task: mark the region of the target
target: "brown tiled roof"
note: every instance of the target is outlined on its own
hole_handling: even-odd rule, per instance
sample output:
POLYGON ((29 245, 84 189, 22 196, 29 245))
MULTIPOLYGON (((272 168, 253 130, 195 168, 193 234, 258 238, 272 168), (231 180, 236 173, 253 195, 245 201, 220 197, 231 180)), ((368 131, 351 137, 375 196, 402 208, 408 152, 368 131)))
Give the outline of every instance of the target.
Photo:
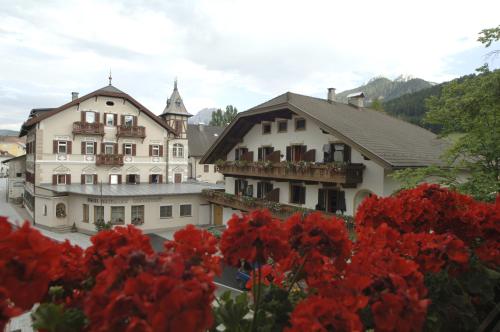
POLYGON ((24 136, 31 127, 43 120, 68 108, 78 104, 90 98, 98 96, 112 97, 119 98, 123 98, 131 103, 141 111, 147 115, 164 128, 171 132, 176 133, 176 130, 169 126, 167 123, 145 107, 132 97, 126 93, 118 89, 113 86, 109 85, 74 100, 52 110, 41 113, 37 116, 30 118, 23 123, 19 136, 24 136))
POLYGON ((322 130, 335 136, 356 148, 364 155, 372 159, 387 168, 418 167, 433 165, 442 165, 441 155, 449 145, 430 131, 375 110, 367 108, 359 108, 352 105, 336 102, 330 102, 323 99, 287 92, 237 115, 235 119, 224 131, 200 161, 202 163, 212 163, 219 158, 223 158, 225 153, 237 143, 239 138, 243 137, 250 128, 241 125, 251 119, 261 117, 272 112, 287 110, 316 122, 322 130))

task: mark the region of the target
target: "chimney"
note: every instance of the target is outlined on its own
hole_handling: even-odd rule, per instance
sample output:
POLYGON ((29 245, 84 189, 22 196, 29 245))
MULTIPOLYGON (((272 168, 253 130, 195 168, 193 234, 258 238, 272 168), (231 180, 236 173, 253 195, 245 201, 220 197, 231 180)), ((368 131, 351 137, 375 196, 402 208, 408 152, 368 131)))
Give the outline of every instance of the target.
POLYGON ((336 95, 335 90, 337 89, 333 88, 328 88, 328 90, 327 101, 330 102, 336 101, 336 95))
POLYGON ((364 107, 364 98, 365 96, 363 92, 357 92, 355 93, 350 94, 347 96, 348 104, 360 108, 364 107))
POLYGON ((71 93, 72 99, 72 101, 76 99, 78 99, 78 97, 79 93, 77 92, 73 92, 71 93))

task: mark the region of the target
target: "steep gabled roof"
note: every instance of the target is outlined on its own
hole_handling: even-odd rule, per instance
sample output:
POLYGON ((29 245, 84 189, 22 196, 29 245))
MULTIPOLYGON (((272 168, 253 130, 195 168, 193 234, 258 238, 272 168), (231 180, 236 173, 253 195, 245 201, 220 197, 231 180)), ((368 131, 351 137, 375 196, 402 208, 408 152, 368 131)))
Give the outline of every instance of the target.
POLYGON ((174 84, 174 89, 170 97, 167 101, 167 104, 164 110, 160 116, 164 116, 170 114, 177 115, 181 115, 189 117, 193 116, 187 110, 184 104, 177 87, 177 81, 175 81, 174 84))
POLYGON ((197 124, 188 124, 187 131, 188 144, 189 156, 199 157, 203 156, 214 142, 215 142, 222 132, 224 128, 220 127, 207 125, 197 124))
POLYGON ((88 99, 99 96, 122 98, 128 101, 141 111, 147 115, 161 126, 171 132, 176 133, 175 129, 171 127, 164 121, 128 94, 111 85, 109 85, 104 87, 67 103, 57 108, 39 113, 35 116, 30 118, 23 123, 19 136, 21 137, 27 134, 27 131, 34 125, 47 118, 51 117, 51 116, 78 104, 88 99))
POLYGON ((246 133, 250 129, 250 125, 242 125, 249 122, 253 118, 258 119, 273 113, 287 111, 312 120, 323 130, 341 139, 358 150, 364 155, 377 162, 387 168, 416 167, 442 164, 441 155, 448 146, 447 142, 439 138, 431 132, 420 127, 368 108, 361 108, 351 105, 288 92, 239 114, 231 124, 227 127, 219 138, 203 157, 200 163, 212 163, 216 160, 223 157, 246 133))

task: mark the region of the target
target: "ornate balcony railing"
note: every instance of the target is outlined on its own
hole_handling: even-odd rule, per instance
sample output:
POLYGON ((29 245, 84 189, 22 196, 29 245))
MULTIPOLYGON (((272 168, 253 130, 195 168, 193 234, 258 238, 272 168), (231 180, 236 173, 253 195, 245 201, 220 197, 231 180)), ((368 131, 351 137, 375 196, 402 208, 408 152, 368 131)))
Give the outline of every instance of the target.
POLYGON ((123 156, 122 154, 98 154, 96 160, 96 165, 99 166, 122 166, 124 165, 123 156))
POLYGON ((128 137, 145 138, 146 136, 146 128, 143 126, 129 126, 121 125, 117 127, 117 136, 120 137, 128 137))
MULTIPOLYGON (((317 211, 312 209, 304 208, 282 203, 270 201, 271 200, 244 196, 240 196, 229 194, 219 190, 206 189, 202 191, 202 196, 207 200, 212 203, 246 212, 258 209, 268 209, 274 217, 278 218, 283 220, 298 212, 303 213, 311 213, 317 211)), ((345 220, 347 224, 348 228, 353 228, 353 218, 349 216, 338 215, 322 211, 319 211, 323 214, 329 216, 336 216, 345 220)))
POLYGON ((236 176, 260 178, 296 180, 302 181, 323 182, 336 183, 354 185, 363 182, 363 171, 365 167, 363 164, 345 164, 341 165, 333 163, 294 162, 284 162, 274 163, 270 161, 258 162, 248 162, 239 160, 234 162, 226 161, 217 163, 218 171, 227 176, 236 176))
POLYGON ((90 123, 79 121, 73 123, 73 128, 72 133, 75 134, 89 134, 104 135, 104 125, 105 124, 93 122, 95 123, 90 123))

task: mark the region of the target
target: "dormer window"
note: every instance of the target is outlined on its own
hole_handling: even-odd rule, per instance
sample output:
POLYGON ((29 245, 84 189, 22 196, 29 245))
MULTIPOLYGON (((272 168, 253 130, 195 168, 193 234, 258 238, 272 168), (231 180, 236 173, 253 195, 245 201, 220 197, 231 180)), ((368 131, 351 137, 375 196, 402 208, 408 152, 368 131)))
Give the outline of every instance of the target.
POLYGON ((176 106, 180 106, 181 104, 180 98, 179 100, 178 98, 175 102, 176 106))

